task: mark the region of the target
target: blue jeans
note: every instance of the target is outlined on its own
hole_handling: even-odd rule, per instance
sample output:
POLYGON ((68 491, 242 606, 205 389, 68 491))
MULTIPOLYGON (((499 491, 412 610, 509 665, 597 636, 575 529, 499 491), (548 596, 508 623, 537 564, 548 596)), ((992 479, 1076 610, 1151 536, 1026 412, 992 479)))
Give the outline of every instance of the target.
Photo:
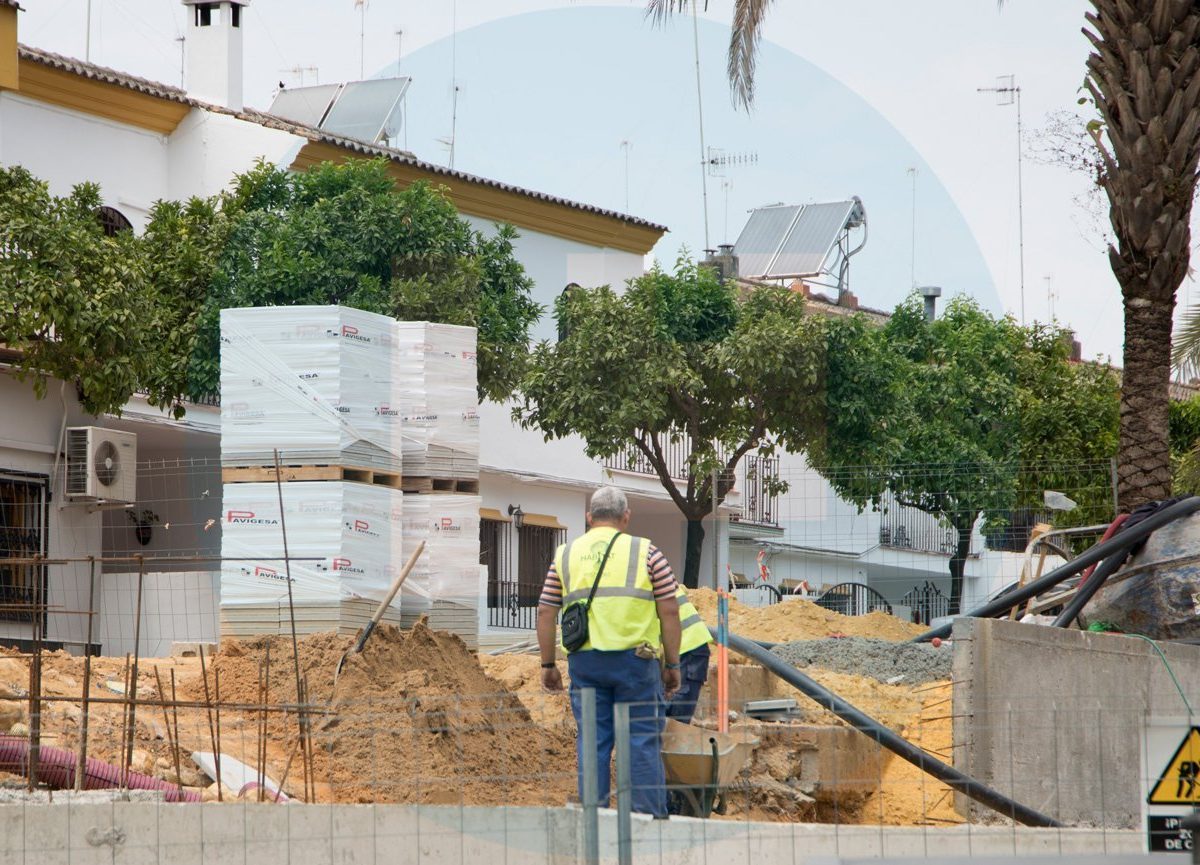
POLYGON ((610 792, 611 757, 614 745, 614 703, 630 703, 632 811, 663 817, 667 815, 665 776, 660 747, 663 695, 660 667, 657 660, 637 658, 633 650, 617 651, 585 650, 568 655, 571 705, 579 733, 576 740, 578 789, 583 801, 582 765, 587 755, 583 754, 581 688, 594 688, 596 693, 597 725, 597 753, 591 757, 597 761, 597 786, 600 807, 608 807, 610 792))
POLYGON ((681 672, 681 687, 667 704, 666 716, 685 724, 691 722, 701 690, 708 677, 710 654, 709 645, 705 644, 680 656, 681 672))

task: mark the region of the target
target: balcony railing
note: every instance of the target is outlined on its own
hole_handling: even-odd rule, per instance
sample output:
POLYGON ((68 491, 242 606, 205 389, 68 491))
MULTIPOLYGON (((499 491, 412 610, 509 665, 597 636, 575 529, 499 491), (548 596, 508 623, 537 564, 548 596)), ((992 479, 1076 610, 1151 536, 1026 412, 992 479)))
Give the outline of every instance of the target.
MULTIPOLYGON (((675 441, 667 440, 662 443, 662 452, 669 476, 674 480, 686 482, 688 475, 688 458, 691 452, 690 437, 683 436, 675 441)), ((657 477, 657 472, 645 454, 634 446, 625 451, 605 460, 604 467, 610 469, 653 476, 657 477)))
MULTIPOLYGON (((892 493, 885 493, 879 504, 881 518, 879 532, 879 543, 885 547, 941 555, 954 555, 957 547, 957 533, 955 529, 947 525, 938 517, 916 508, 900 504, 892 493)), ((977 543, 973 536, 969 555, 978 557, 977 543)))
POLYGON ((733 518, 738 522, 766 526, 778 526, 779 508, 778 495, 772 491, 773 485, 779 481, 779 458, 750 456, 743 461, 742 514, 733 518))

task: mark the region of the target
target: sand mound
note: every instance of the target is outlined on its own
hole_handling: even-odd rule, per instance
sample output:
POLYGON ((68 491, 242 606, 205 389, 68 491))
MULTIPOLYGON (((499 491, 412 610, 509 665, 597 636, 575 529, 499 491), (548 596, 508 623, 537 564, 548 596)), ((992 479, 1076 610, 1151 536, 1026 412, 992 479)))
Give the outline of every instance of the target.
MULTIPOLYGON (((329 701, 330 713, 315 723, 315 772, 320 800, 344 802, 394 802, 563 804, 574 787, 573 738, 538 727, 516 695, 486 674, 474 655, 456 635, 433 631, 420 622, 407 633, 385 625, 376 630, 362 654, 349 656, 334 687, 334 669, 353 640, 330 633, 303 638, 299 644, 302 674, 307 678, 311 701, 329 701)), ((268 648, 271 652, 270 699, 274 704, 294 700, 296 685, 289 638, 272 637, 224 645, 212 664, 220 673, 223 700, 257 702, 261 661, 263 673, 268 648)), ((289 752, 296 741, 296 718, 278 713, 268 720, 268 733, 289 752)))
MULTIPOLYGON (((787 642, 839 635, 867 637, 896 642, 904 641, 922 632, 924 628, 883 612, 874 612, 861 616, 846 616, 825 609, 807 600, 791 599, 765 607, 751 607, 730 598, 730 627, 737 634, 747 638, 773 642, 787 642)), ((717 592, 707 589, 690 589, 687 594, 709 626, 715 628, 717 617, 717 592)))

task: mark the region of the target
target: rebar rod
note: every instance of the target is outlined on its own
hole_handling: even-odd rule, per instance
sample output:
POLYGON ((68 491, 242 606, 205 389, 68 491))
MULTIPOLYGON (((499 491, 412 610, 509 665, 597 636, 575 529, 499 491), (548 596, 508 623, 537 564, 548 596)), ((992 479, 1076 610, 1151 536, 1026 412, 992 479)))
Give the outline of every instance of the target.
POLYGON ((91 663, 91 647, 93 636, 95 597, 95 558, 90 560, 89 599, 89 610, 86 640, 84 650, 84 664, 81 700, 80 739, 74 789, 77 793, 82 790, 82 780, 86 765, 86 757, 88 744, 89 710, 91 663))

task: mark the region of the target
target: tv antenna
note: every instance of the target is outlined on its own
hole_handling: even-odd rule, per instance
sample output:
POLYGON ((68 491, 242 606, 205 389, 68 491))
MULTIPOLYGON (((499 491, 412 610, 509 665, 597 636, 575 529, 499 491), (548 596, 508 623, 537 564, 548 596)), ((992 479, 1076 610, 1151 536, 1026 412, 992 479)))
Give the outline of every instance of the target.
POLYGON ((1016 109, 1018 202, 1018 227, 1021 324, 1026 324, 1025 305, 1025 281, 1023 225, 1022 138, 1021 105, 1021 88, 1015 84, 1015 75, 1002 75, 997 77, 996 87, 977 88, 977 92, 987 92, 996 93, 997 105, 1004 106, 1015 104, 1016 109))
POLYGON ((705 165, 709 176, 716 177, 724 177, 726 168, 752 165, 758 163, 758 155, 755 151, 727 152, 720 148, 709 146, 707 150, 705 165))

